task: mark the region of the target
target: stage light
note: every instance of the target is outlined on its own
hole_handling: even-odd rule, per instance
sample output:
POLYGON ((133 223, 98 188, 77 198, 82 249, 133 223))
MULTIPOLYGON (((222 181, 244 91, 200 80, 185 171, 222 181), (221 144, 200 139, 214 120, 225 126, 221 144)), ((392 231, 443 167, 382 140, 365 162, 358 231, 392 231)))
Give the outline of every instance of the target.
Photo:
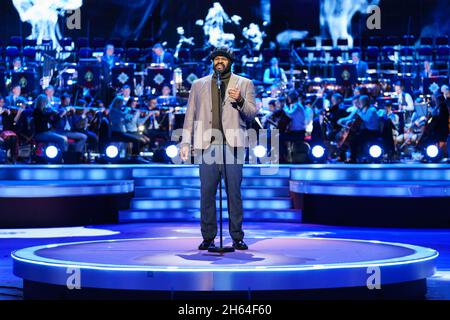
POLYGON ((113 145, 109 145, 106 149, 105 152, 106 156, 110 159, 113 159, 117 157, 119 153, 119 150, 117 146, 113 145))
POLYGON ((59 152, 58 148, 52 145, 49 145, 45 150, 45 154, 48 159, 54 159, 58 156, 59 152))
POLYGON ((311 153, 314 158, 319 159, 323 157, 325 153, 325 148, 320 145, 316 145, 311 149, 311 153))
POLYGON ((439 148, 435 145, 428 145, 426 149, 426 156, 430 159, 434 159, 438 157, 439 155, 439 148))
POLYGON ((371 145, 369 149, 369 154, 371 158, 375 159, 379 159, 383 154, 383 149, 378 145, 371 145))
POLYGON ((177 149, 176 145, 169 145, 166 149, 166 154, 170 159, 175 158, 178 154, 178 147, 177 149))
POLYGON ((258 158, 260 158, 264 157, 267 153, 267 148, 261 145, 257 145, 253 150, 254 155, 258 158))

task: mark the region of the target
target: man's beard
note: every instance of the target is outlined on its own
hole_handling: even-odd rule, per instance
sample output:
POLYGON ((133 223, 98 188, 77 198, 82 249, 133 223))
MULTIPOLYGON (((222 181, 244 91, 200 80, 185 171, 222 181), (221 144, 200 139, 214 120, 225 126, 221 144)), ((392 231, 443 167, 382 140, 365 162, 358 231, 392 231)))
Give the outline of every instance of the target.
POLYGON ((214 72, 218 72, 222 74, 229 72, 231 70, 231 66, 230 64, 226 65, 222 63, 216 63, 218 64, 214 65, 214 72), (222 69, 220 69, 216 68, 220 65, 222 66, 222 69))

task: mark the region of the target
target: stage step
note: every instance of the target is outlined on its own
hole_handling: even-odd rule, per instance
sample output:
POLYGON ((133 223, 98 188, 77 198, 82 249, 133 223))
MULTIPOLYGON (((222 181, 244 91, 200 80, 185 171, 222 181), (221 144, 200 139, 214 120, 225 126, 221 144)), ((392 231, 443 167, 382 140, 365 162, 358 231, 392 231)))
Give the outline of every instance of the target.
MULTIPOLYGON (((132 210, 121 211, 119 215, 119 219, 121 223, 141 221, 193 221, 200 222, 200 210, 198 209, 159 210, 140 210, 130 209, 132 210)), ((300 223, 302 218, 301 210, 289 209, 275 210, 248 209, 244 211, 244 221, 272 221, 295 222, 300 223)), ((228 220, 228 214, 226 210, 224 212, 224 220, 228 220)), ((217 210, 217 217, 219 217, 219 210, 217 210)))
MULTIPOLYGON (((133 198, 131 205, 131 209, 150 210, 159 209, 170 210, 186 208, 189 209, 200 209, 200 199, 190 198, 176 198, 172 199, 162 198, 133 198)), ((244 209, 276 210, 292 209, 292 204, 291 199, 287 197, 279 197, 277 198, 268 199, 252 198, 245 199, 243 202, 244 209)), ((228 207, 226 201, 222 201, 224 208, 228 207)), ((219 206, 219 202, 217 199, 216 203, 217 209, 219 206)))
MULTIPOLYGON (((133 168, 133 176, 136 178, 144 178, 152 176, 182 177, 198 177, 199 173, 198 166, 190 165, 162 165, 160 166, 156 166, 137 168, 133 168)), ((253 166, 244 166, 243 173, 244 178, 251 177, 261 177, 265 176, 269 177, 288 178, 290 177, 290 167, 286 166, 269 166, 255 165, 253 166)))
MULTIPOLYGON (((166 187, 135 187, 135 199, 140 198, 165 198, 169 199, 178 198, 200 198, 200 188, 196 187, 181 187, 170 186, 166 187)), ((285 187, 273 187, 269 188, 265 187, 249 186, 245 186, 241 188, 242 197, 243 199, 252 198, 258 198, 262 199, 266 198, 283 197, 289 197, 289 188, 285 187)), ((223 196, 226 197, 226 193, 224 188, 222 188, 223 196)), ((217 198, 219 195, 219 191, 217 191, 217 198)))
MULTIPOLYGON (((151 177, 141 178, 135 178, 135 186, 138 187, 142 186, 151 187, 177 186, 182 187, 200 187, 200 181, 198 177, 178 177, 156 176, 151 177)), ((289 186, 289 178, 281 178, 274 176, 262 177, 244 177, 242 182, 242 186, 253 186, 276 187, 289 186)))

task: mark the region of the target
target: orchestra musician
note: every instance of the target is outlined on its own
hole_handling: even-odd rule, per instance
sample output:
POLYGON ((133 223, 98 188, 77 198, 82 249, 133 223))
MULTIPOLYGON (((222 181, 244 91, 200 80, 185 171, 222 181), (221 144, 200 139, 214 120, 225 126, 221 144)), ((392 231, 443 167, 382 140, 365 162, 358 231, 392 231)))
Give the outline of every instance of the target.
POLYGON ((0 96, 0 141, 3 148, 10 151, 11 158, 11 162, 14 163, 16 162, 18 154, 18 138, 12 127, 11 120, 12 115, 10 110, 5 107, 5 99, 0 96))
POLYGON ((67 137, 54 131, 51 127, 51 123, 57 112, 56 110, 50 107, 46 94, 41 94, 36 98, 35 106, 33 112, 33 119, 35 134, 34 139, 39 142, 49 143, 53 143, 63 152, 67 152, 69 146, 67 137))
POLYGON ((300 100, 298 92, 295 90, 293 90, 288 93, 288 98, 289 104, 283 108, 286 115, 291 119, 288 133, 291 141, 296 142, 304 141, 306 131, 306 127, 313 121, 313 112, 311 108, 303 105, 300 100))
POLYGON ((52 132, 65 137, 68 139, 74 140, 74 148, 75 152, 78 152, 80 157, 83 151, 87 140, 87 136, 81 133, 72 131, 74 125, 72 117, 67 114, 71 111, 68 109, 69 104, 65 105, 65 103, 70 103, 70 96, 64 95, 63 97, 64 103, 54 107, 56 111, 51 120, 52 132))
POLYGON ((133 98, 128 101, 127 106, 128 113, 125 118, 125 124, 127 133, 134 136, 139 139, 140 143, 139 149, 142 150, 143 147, 147 146, 150 142, 150 138, 144 134, 139 132, 139 127, 145 123, 148 120, 150 112, 145 112, 147 116, 141 117, 142 111, 138 109, 138 98, 133 98))
POLYGON ((21 95, 21 86, 18 84, 16 84, 12 86, 10 94, 7 96, 5 100, 6 106, 17 106, 17 101, 24 98, 21 95))
POLYGON ((52 106, 59 107, 59 106, 61 103, 61 102, 60 98, 59 98, 54 95, 55 91, 55 88, 51 85, 47 86, 44 91, 46 96, 47 96, 48 103, 52 105, 52 106))
POLYGON ((357 51, 353 52, 351 56, 352 58, 352 63, 356 65, 357 75, 358 78, 365 78, 367 77, 368 65, 367 63, 361 60, 359 51, 358 53, 357 51))
POLYGON ((22 65, 22 62, 20 58, 18 57, 17 57, 13 60, 12 64, 12 68, 11 72, 22 72, 24 69, 22 65))
POLYGON ((157 64, 163 64, 167 67, 169 68, 173 66, 174 64, 174 58, 172 54, 164 49, 161 43, 156 43, 152 48, 153 53, 152 56, 152 63, 157 64))
POLYGON ((287 78, 285 72, 282 68, 279 67, 279 62, 277 58, 273 57, 270 61, 271 66, 264 71, 264 80, 263 80, 265 84, 283 84, 287 83, 287 78))
POLYGON ((139 150, 141 139, 135 135, 127 132, 126 127, 126 119, 129 114, 129 110, 124 107, 124 100, 121 95, 117 95, 113 100, 109 108, 109 118, 111 129, 111 139, 114 141, 128 142, 132 143, 132 155, 136 157, 139 155, 139 150))

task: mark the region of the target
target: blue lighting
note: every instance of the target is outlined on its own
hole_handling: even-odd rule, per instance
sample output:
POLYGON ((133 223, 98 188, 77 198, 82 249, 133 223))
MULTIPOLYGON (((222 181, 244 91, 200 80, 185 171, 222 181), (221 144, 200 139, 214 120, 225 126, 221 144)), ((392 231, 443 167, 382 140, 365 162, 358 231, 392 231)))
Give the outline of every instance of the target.
POLYGON ((313 156, 313 157, 318 159, 323 157, 325 153, 325 148, 319 145, 317 145, 312 148, 311 152, 313 156))
POLYGON ((178 154, 178 148, 174 145, 169 145, 166 149, 166 154, 170 159, 175 158, 178 154))
POLYGON ((372 145, 369 149, 369 154, 372 158, 376 159, 381 157, 383 153, 383 152, 382 148, 378 145, 372 145))
POLYGON ((56 146, 50 145, 45 149, 45 153, 46 157, 50 159, 55 159, 58 155, 59 151, 56 146))
POLYGON ((107 157, 111 159, 113 159, 117 157, 119 153, 119 151, 118 147, 114 145, 111 145, 107 147, 105 152, 107 157))
POLYGON ((439 153, 439 148, 435 145, 429 145, 426 149, 426 153, 427 157, 432 158, 434 158, 438 157, 439 153))
POLYGON ((261 158, 265 156, 267 152, 267 148, 261 145, 257 145, 253 150, 254 155, 258 158, 261 158))

